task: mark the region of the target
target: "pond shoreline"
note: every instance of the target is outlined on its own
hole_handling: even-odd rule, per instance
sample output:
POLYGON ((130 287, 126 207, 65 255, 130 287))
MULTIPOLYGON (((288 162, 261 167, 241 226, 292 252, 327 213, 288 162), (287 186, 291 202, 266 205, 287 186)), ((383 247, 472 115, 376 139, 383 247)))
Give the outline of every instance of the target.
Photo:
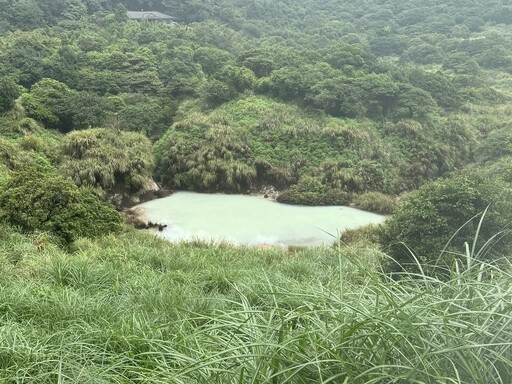
MULTIPOLYGON (((132 204, 123 208, 121 211, 125 218, 126 223, 133 226, 137 229, 144 230, 150 230, 159 231, 163 230, 166 226, 165 224, 157 223, 151 221, 146 210, 138 205, 148 202, 171 196, 177 192, 184 192, 179 190, 177 191, 171 191, 161 196, 145 199, 136 204, 132 204)), ((277 198, 274 196, 269 195, 265 193, 257 192, 258 193, 240 194, 225 194, 228 195, 233 195, 252 196, 260 199, 278 203, 277 198)))
POLYGON ((190 241, 223 242, 241 246, 274 247, 330 246, 343 231, 374 223, 380 223, 384 221, 385 216, 368 212, 347 206, 321 206, 317 207, 292 205, 280 203, 262 193, 240 194, 211 194, 182 191, 177 191, 165 198, 152 200, 133 207, 126 210, 126 222, 139 229, 154 231, 157 236, 165 238, 172 242, 190 241))

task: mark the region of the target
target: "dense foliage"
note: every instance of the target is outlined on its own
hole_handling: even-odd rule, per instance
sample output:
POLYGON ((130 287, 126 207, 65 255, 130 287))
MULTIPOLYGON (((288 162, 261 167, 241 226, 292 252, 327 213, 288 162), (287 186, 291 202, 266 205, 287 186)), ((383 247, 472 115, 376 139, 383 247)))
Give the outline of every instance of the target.
MULTIPOLYGON (((261 97, 250 96, 226 104, 207 114, 203 113, 180 111, 187 117, 178 120, 156 145, 157 167, 157 178, 178 187, 199 190, 244 191, 266 183, 282 188, 298 183, 304 177, 315 177, 325 193, 356 194, 372 191, 394 194, 416 187, 424 181, 435 177, 467 162, 472 138, 460 120, 453 119, 439 119, 437 125, 409 120, 397 122, 378 123, 369 119, 355 120, 336 118, 313 112, 303 112, 299 108, 261 97)), ((310 203, 319 204, 322 199, 332 200, 322 192, 310 203)), ((302 188, 298 185, 288 194, 295 194, 302 188)), ((305 197, 299 199, 310 200, 305 197)))
POLYGON ((512 375, 510 312, 510 234, 512 165, 512 1, 370 0, 0 0, 0 382, 15 383, 229 383, 509 383, 512 375), (366 227, 342 235, 341 242, 358 246, 309 250, 249 249, 203 244, 173 245, 122 227, 120 214, 100 200, 129 196, 131 204, 155 185, 153 179, 170 188, 244 193, 278 188, 281 202, 297 204, 348 204, 386 214, 395 212, 382 227, 366 227), (126 10, 164 11, 176 18, 173 24, 128 19, 126 10), (396 271, 410 268, 413 253, 419 265, 396 282, 381 272, 381 265, 396 271), (403 265, 389 264, 390 256, 403 265), (380 242, 379 249, 365 247, 380 242))
POLYGON ((92 187, 101 196, 140 196, 157 181, 173 188, 244 193, 271 185, 282 191, 279 201, 297 204, 330 204, 351 203, 363 208, 386 213, 395 209, 395 196, 471 164, 479 165, 481 172, 510 182, 510 109, 512 74, 512 34, 508 17, 512 4, 504 0, 486 6, 472 1, 461 8, 459 2, 371 1, 355 4, 336 1, 256 1, 226 0, 210 1, 26 0, 13 2, 3 1, 0 13, 0 110, 0 130, 5 155, 0 166, 0 180, 7 179, 20 163, 36 161, 59 171, 81 187, 92 187), (175 24, 129 20, 125 10, 159 10, 175 17, 175 24))
POLYGON ((512 215, 512 191, 496 180, 486 179, 476 173, 464 174, 428 183, 406 197, 401 205, 394 214, 385 224, 381 239, 387 253, 392 256, 397 264, 393 263, 393 268, 415 265, 414 256, 423 265, 427 267, 438 264, 445 269, 445 263, 451 264, 456 253, 448 253, 463 250, 465 242, 474 249, 474 254, 487 261, 507 256, 512 252, 512 236, 510 219, 512 215))
POLYGON ((0 188, 0 220, 27 232, 46 231, 59 238, 66 243, 70 243, 80 237, 98 237, 121 229, 121 217, 113 208, 100 201, 93 193, 84 189, 80 189, 70 181, 59 175, 38 171, 30 168, 14 173, 7 183, 0 188))
POLYGON ((118 383, 141 382, 158 384, 181 383, 318 383, 322 382, 373 383, 407 382, 432 383, 449 381, 458 384, 506 384, 511 376, 510 274, 474 260, 471 268, 455 272, 449 281, 404 279, 400 282, 389 281, 375 271, 381 253, 374 250, 359 250, 356 256, 351 250, 314 249, 292 252, 280 249, 267 250, 201 245, 173 245, 145 234, 131 232, 94 241, 80 239, 71 255, 58 248, 44 235, 23 236, 6 228, 0 228, 0 303, 1 337, 0 381, 52 384, 60 380, 76 383, 118 383))
POLYGON ((66 135, 62 142, 62 151, 64 158, 61 168, 64 175, 68 176, 79 186, 100 187, 98 188, 121 190, 125 189, 134 194, 148 189, 152 179, 153 158, 151 144, 149 140, 143 135, 135 132, 121 132, 110 129, 91 129, 83 131, 75 131, 66 135))
MULTIPOLYGON (((512 36, 506 14, 512 8, 504 1, 488 6, 473 2, 462 7, 456 2, 367 2, 357 5, 330 0, 322 2, 254 1, 225 0, 209 1, 25 0, 21 2, 3 2, 0 10, 2 105, 5 111, 11 108, 21 89, 17 118, 29 117, 49 128, 64 132, 106 127, 142 133, 154 141, 162 139, 157 147, 157 179, 174 187, 197 190, 246 191, 269 183, 281 189, 298 184, 302 178, 315 177, 323 192, 314 197, 298 196, 299 184, 286 194, 297 196, 287 201, 309 201, 314 204, 331 201, 330 194, 357 195, 369 192, 396 194, 419 187, 423 183, 473 162, 473 150, 481 140, 493 137, 494 124, 506 121, 509 111, 494 116, 493 110, 509 102, 511 96, 506 85, 512 70, 512 36), (177 23, 172 25, 128 20, 125 9, 159 10, 175 16, 177 23)), ((142 162, 150 165, 152 156, 147 154, 142 162)), ((117 170, 115 161, 104 165, 117 170)), ((108 189, 114 184, 110 182, 101 186, 108 189)))

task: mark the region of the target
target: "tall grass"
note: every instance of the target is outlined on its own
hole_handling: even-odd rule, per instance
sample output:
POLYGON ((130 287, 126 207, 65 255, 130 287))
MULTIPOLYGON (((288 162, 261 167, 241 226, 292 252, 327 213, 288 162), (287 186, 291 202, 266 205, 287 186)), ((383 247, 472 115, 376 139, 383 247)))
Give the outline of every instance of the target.
POLYGON ((360 383, 510 383, 512 376, 512 291, 510 268, 500 269, 476 260, 454 267, 450 279, 443 281, 426 276, 404 274, 399 282, 389 279, 378 271, 380 252, 371 249, 354 251, 346 248, 307 250, 297 252, 194 245, 171 245, 146 235, 131 233, 95 241, 80 240, 71 253, 65 253, 42 236, 25 237, 4 229, 0 249, 0 383, 360 383))

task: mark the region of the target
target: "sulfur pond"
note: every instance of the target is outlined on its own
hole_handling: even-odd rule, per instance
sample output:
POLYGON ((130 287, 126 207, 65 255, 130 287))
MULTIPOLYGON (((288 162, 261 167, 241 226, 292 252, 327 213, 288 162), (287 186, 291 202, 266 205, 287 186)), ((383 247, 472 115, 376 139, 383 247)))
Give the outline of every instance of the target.
POLYGON ((204 194, 189 192, 176 192, 170 196, 150 201, 137 206, 146 220, 168 225, 157 235, 174 242, 198 239, 210 241, 226 241, 241 245, 274 245, 319 246, 332 244, 338 234, 346 229, 356 228, 363 225, 380 223, 384 220, 383 216, 344 206, 310 207, 286 205, 267 200, 261 197, 244 195, 204 194))

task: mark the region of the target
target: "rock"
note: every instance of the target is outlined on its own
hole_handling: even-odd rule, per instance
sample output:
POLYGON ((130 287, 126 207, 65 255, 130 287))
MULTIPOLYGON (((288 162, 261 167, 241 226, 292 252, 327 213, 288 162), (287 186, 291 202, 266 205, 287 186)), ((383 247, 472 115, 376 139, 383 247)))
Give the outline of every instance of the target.
POLYGON ((160 187, 153 179, 151 179, 146 186, 144 193, 145 192, 156 192, 160 191, 161 188, 160 187))
POLYGON ((124 196, 121 194, 119 193, 115 193, 110 199, 113 204, 118 207, 119 207, 122 205, 123 199, 124 196))

